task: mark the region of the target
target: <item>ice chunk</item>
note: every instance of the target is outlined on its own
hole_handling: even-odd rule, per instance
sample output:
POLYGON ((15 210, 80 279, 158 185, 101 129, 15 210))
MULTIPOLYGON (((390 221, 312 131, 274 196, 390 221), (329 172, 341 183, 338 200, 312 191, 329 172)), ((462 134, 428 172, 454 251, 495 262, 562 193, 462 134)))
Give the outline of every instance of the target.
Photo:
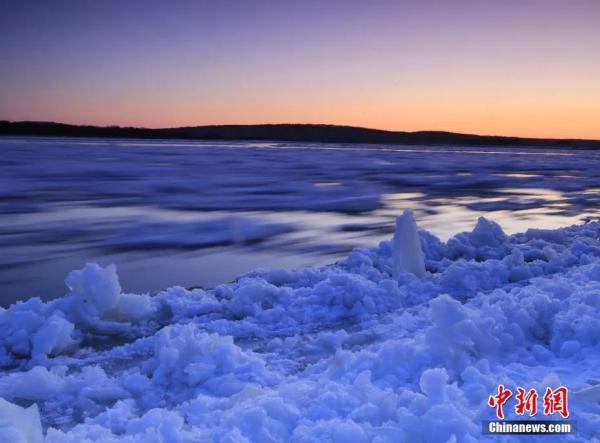
POLYGON ((496 223, 483 217, 479 217, 476 225, 471 234, 471 243, 477 246, 483 246, 498 247, 505 241, 507 237, 500 226, 496 223))
POLYGON ((26 372, 18 372, 10 374, 0 378, 0 397, 14 399, 32 400, 33 401, 46 400, 56 395, 64 386, 64 380, 58 375, 41 366, 37 366, 26 372))
POLYGON ((256 379, 263 378, 265 372, 264 361, 251 353, 247 353, 234 344, 231 336, 226 337, 200 332, 195 325, 189 324, 182 327, 168 327, 163 329, 157 334, 155 342, 155 362, 156 366, 153 371, 152 379, 156 383, 163 386, 180 385, 195 386, 202 385, 211 392, 227 395, 237 392, 243 388, 243 382, 256 379))
POLYGON ((116 267, 111 265, 103 269, 98 264, 92 263, 88 263, 83 269, 72 271, 67 277, 65 281, 66 285, 70 288, 73 293, 78 295, 82 303, 86 306, 90 313, 100 316, 104 313, 117 305, 121 292, 121 288, 116 271, 116 267))
POLYGON ((476 225, 470 233, 464 232, 456 235, 448 240, 448 246, 451 258, 457 259, 461 257, 467 259, 475 259, 478 261, 483 261, 494 258, 500 259, 510 253, 510 248, 505 243, 508 237, 503 231, 501 227, 496 223, 483 217, 479 217, 476 225))
POLYGON ((445 401, 445 389, 448 382, 448 374, 444 368, 432 368, 423 372, 420 378, 420 386, 422 391, 426 394, 430 401, 438 403, 445 401))
POLYGON ((396 229, 393 240, 393 252, 394 276, 396 277, 402 272, 409 272, 419 277, 425 276, 425 270, 424 257, 414 216, 411 210, 407 209, 396 219, 396 229))
POLYGON ((0 398, 0 441, 4 442, 19 443, 43 443, 44 439, 38 407, 34 404, 28 408, 24 408, 0 398))
POLYGON ((32 337, 32 343, 33 347, 31 356, 34 361, 46 358, 50 354, 54 352, 60 353, 77 342, 71 337, 75 326, 66 319, 61 311, 57 311, 44 323, 32 337))
POLYGON ((123 321, 134 320, 142 320, 150 317, 154 312, 154 307, 151 298, 148 294, 135 294, 125 293, 120 296, 118 304, 118 309, 119 319, 123 321))
POLYGON ((154 315, 157 305, 148 294, 128 294, 122 293, 115 265, 109 265, 105 269, 94 263, 87 263, 84 268, 72 271, 66 279, 66 284, 71 290, 70 296, 58 301, 56 307, 66 313, 68 319, 78 327, 108 334, 115 334, 126 333, 128 328, 127 322, 142 322, 154 315))

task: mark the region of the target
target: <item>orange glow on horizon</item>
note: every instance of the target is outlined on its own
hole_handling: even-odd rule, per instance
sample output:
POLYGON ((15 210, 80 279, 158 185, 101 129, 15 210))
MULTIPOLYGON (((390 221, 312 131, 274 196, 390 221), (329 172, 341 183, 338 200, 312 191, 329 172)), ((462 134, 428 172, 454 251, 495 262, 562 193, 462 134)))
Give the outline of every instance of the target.
POLYGON ((77 124, 132 126, 154 128, 216 124, 317 123, 347 125, 398 131, 439 130, 475 134, 551 138, 600 139, 600 1, 528 0, 508 3, 465 0, 446 2, 381 1, 371 5, 364 2, 242 2, 181 2, 175 6, 164 2, 127 2, 127 8, 115 1, 56 6, 34 2, 10 9, 0 19, 5 31, 0 48, 0 119, 50 121, 77 124))
POLYGON ((341 103, 325 108, 307 103, 304 107, 270 103, 258 108, 251 103, 229 107, 215 104, 208 110, 185 101, 171 103, 170 107, 140 102, 124 103, 110 108, 109 112, 93 103, 84 108, 77 106, 71 113, 67 102, 57 113, 55 107, 47 112, 25 113, 6 119, 14 120, 56 121, 62 123, 107 126, 115 125, 154 128, 231 124, 255 124, 298 123, 346 125, 393 131, 446 131, 472 134, 546 138, 600 139, 600 102, 575 104, 570 102, 552 106, 541 103, 512 104, 506 100, 493 103, 461 103, 459 107, 453 102, 428 103, 423 101, 404 105, 394 105, 395 101, 385 102, 341 103))

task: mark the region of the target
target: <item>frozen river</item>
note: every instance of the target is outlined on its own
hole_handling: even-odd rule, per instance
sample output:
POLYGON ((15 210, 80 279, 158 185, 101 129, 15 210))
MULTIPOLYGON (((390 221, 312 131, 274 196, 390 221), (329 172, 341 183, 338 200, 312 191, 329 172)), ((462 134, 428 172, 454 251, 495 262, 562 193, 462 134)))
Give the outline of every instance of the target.
MULTIPOLYGON (((570 418, 577 432, 559 437, 566 442, 597 442, 600 404, 600 221, 561 229, 549 229, 596 217, 599 157, 592 151, 422 149, 249 143, 213 143, 118 140, 6 139, 2 140, 2 295, 4 304, 38 295, 48 302, 33 298, 0 310, 0 419, 0 441, 135 443, 158 442, 440 442, 499 441, 482 434, 482 423, 497 418, 494 399, 502 384, 516 394, 505 406, 507 420, 524 419, 515 408, 519 387, 539 393, 540 419, 570 418), (407 206, 414 209, 421 231, 417 232, 409 213, 391 243, 394 216, 407 206), (546 409, 546 399, 565 392, 560 415, 546 409)), ((509 441, 532 441, 528 434, 509 441)))
POLYGON ((508 234, 532 227, 557 228, 599 216, 600 152, 579 150, 551 150, 512 148, 408 147, 285 143, 0 137, 0 285, 2 306, 35 296, 48 299, 65 294, 64 276, 90 260, 104 265, 116 263, 124 291, 152 293, 170 286, 212 287, 256 268, 295 268, 332 263, 356 246, 372 246, 392 235, 394 217, 407 207, 413 208, 420 226, 445 239, 459 231, 471 230, 478 214, 498 222, 508 234))

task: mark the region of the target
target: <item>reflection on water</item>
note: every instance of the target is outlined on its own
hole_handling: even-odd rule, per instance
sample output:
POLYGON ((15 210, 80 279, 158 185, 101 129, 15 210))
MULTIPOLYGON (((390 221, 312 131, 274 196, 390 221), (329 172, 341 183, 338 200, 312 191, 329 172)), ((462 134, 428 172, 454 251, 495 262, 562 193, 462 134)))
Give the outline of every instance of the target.
POLYGON ((172 285, 211 287, 255 268, 294 267, 331 263, 354 247, 374 245, 391 237, 395 216, 409 206, 415 210, 420 226, 445 239, 458 232, 470 230, 480 214, 497 221, 510 234, 532 227, 557 228, 598 216, 600 155, 591 151, 429 148, 272 143, 257 143, 24 138, 0 138, 3 156, 0 160, 0 285, 3 305, 33 296, 48 299, 65 293, 63 281, 68 271, 82 266, 87 261, 117 264, 123 288, 132 292, 154 292, 172 285))

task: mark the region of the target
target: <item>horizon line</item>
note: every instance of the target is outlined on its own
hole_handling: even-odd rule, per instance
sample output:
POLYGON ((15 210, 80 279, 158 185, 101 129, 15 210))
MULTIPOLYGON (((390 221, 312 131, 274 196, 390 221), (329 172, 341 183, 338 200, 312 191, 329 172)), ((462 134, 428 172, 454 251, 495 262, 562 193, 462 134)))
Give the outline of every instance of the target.
POLYGON ((156 127, 109 124, 68 123, 59 121, 45 120, 11 120, 0 118, 0 122, 5 122, 13 124, 23 124, 27 123, 42 124, 50 124, 80 127, 84 127, 103 128, 107 129, 114 128, 148 130, 171 130, 188 128, 217 127, 232 127, 275 126, 324 126, 355 129, 384 132, 394 134, 409 134, 430 133, 449 134, 469 136, 499 138, 541 140, 570 141, 595 142, 600 142, 600 138, 596 139, 592 138, 561 137, 531 136, 512 135, 486 134, 471 132, 460 132, 445 130, 431 130, 423 129, 411 131, 403 130, 386 129, 345 124, 323 123, 292 123, 288 122, 268 123, 233 123, 203 124, 172 126, 164 126, 156 127))

